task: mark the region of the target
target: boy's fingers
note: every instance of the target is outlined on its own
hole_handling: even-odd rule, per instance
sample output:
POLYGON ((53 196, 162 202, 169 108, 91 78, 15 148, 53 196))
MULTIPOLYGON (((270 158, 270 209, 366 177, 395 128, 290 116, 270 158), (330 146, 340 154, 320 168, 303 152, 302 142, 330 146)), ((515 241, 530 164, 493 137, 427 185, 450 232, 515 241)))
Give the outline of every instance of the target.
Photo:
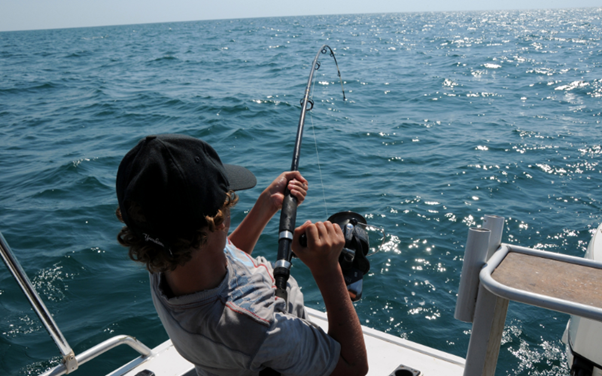
POLYGON ((307 227, 311 225, 311 221, 308 220, 300 226, 295 229, 294 232, 294 237, 297 237, 306 232, 307 227))
POLYGON ((288 171, 283 173, 286 179, 290 181, 294 179, 295 179, 303 183, 307 183, 307 180, 303 177, 299 171, 288 171))
POLYGON ((319 233, 318 229, 317 224, 318 223, 314 224, 309 223, 307 227, 305 228, 305 232, 307 235, 308 240, 308 244, 315 244, 318 239, 319 241, 319 233))
POLYGON ((335 223, 334 225, 333 223, 334 230, 336 235, 344 240, 344 235, 340 226, 338 226, 340 225, 335 223))

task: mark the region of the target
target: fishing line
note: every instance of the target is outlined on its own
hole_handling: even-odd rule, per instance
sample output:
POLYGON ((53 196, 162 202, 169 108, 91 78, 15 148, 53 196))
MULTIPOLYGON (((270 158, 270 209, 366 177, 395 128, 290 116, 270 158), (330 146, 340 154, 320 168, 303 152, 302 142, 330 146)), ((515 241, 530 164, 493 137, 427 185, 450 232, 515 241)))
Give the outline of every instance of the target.
MULTIPOLYGON (((310 110, 309 114, 314 143, 315 148, 320 181, 322 189, 323 199, 326 217, 329 218, 329 214, 327 202, 325 194, 325 189, 319 156, 319 152, 315 127, 313 121, 313 114, 310 110)), ((381 239, 380 243, 367 257, 373 256, 373 255, 382 251, 386 238, 385 228, 377 226, 360 223, 358 225, 368 232, 375 232, 379 233, 381 239)), ((314 75, 309 97, 310 97, 312 102, 315 102, 313 98, 317 80, 319 79, 314 75)), ((315 70, 317 71, 321 65, 320 61, 317 60, 315 70)), ((342 79, 340 79, 341 86, 344 98, 345 99, 344 89, 342 79)), ((335 60, 336 65, 336 59, 333 52, 331 50, 331 55, 335 60)), ((341 78, 341 75, 337 65, 338 77, 341 78)), ((323 49, 322 53, 324 53, 323 49)))
MULTIPOLYGON (((325 189, 319 156, 319 152, 315 127, 313 121, 313 115, 310 110, 309 114, 314 143, 315 148, 320 181, 322 189, 323 199, 326 217, 329 218, 329 214, 327 202, 325 194, 325 189)), ((386 232, 384 228, 377 226, 360 223, 358 225, 368 232, 375 232, 380 234, 381 241, 379 245, 373 248, 374 249, 367 257, 372 256, 377 253, 380 253, 384 245, 386 238, 386 232)), ((314 75, 312 86, 310 90, 310 97, 312 102, 315 100, 313 99, 317 77, 314 75)), ((317 72, 321 65, 320 61, 318 59, 315 69, 317 72)), ((345 99, 344 89, 342 79, 340 79, 341 86, 344 98, 345 99)), ((341 78, 341 75, 337 65, 338 77, 341 78)), ((336 65, 336 59, 331 49, 331 55, 335 60, 336 65)))
POLYGON ((313 123, 313 117, 310 113, 310 121, 312 126, 312 130, 314 139, 314 143, 316 152, 318 170, 319 172, 319 176, 322 189, 324 206, 325 210, 326 218, 330 217, 329 216, 328 211, 328 207, 325 194, 325 187, 323 182, 323 178, 322 174, 320 161, 319 156, 317 141, 317 138, 315 133, 315 129, 313 123))
MULTIPOLYGON (((310 121, 313 135, 316 154, 320 181, 322 189, 324 206, 325 210, 326 218, 330 217, 329 216, 327 203, 325 195, 325 186, 324 186, 322 173, 318 150, 317 139, 313 122, 313 115, 310 111, 310 121)), ((310 96, 313 101, 313 93, 315 86, 315 80, 318 79, 314 77, 313 85, 310 96)))
MULTIPOLYGON (((325 210, 326 218, 329 218, 328 207, 325 194, 325 187, 323 182, 323 178, 319 156, 317 141, 317 138, 315 132, 315 128, 313 122, 313 116, 310 111, 310 122, 312 127, 312 131, 314 139, 314 143, 316 152, 320 181, 322 189, 324 206, 325 210)), ((341 87, 343 96, 343 101, 346 101, 345 93, 341 75, 336 58, 334 54, 334 51, 327 46, 322 46, 322 54, 327 53, 326 48, 330 49, 330 55, 334 60, 337 70, 337 74, 340 80, 341 87)), ((310 89, 310 95, 312 103, 312 109, 313 107, 313 94, 317 77, 314 76, 312 86, 310 89)), ((315 69, 316 71, 320 68, 321 64, 319 60, 316 62, 315 69)))

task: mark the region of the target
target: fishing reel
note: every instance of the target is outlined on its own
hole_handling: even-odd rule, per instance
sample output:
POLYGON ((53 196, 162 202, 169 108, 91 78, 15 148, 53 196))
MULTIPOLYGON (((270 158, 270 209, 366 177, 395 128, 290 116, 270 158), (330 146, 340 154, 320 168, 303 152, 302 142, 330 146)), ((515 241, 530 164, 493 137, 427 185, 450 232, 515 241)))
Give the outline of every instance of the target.
MULTIPOLYGON (((369 237, 366 229, 368 227, 366 219, 361 215, 357 213, 349 211, 335 213, 327 219, 329 222, 338 224, 342 231, 345 239, 345 245, 339 257, 339 263, 341 267, 348 292, 352 301, 357 301, 361 299, 363 290, 363 276, 370 270, 370 263, 367 257, 370 248, 369 243, 369 237)), ((300 239, 301 246, 307 246, 307 238, 304 233, 300 239)))
POLYGON ((339 261, 350 297, 353 302, 361 299, 363 290, 363 276, 370 270, 370 263, 367 257, 370 248, 369 243, 369 237, 367 231, 367 221, 363 216, 357 213, 348 211, 333 214, 327 221, 338 224, 342 230, 345 238, 345 245, 339 257, 339 261))

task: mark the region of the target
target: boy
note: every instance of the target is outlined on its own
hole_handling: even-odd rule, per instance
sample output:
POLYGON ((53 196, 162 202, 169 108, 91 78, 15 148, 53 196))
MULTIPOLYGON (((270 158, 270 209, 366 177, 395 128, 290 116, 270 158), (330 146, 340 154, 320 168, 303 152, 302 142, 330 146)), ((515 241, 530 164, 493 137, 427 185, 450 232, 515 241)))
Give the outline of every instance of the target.
POLYGON ((364 375, 367 371, 367 358, 359 321, 349 298, 337 259, 345 241, 340 226, 329 222, 315 223, 307 222, 295 230, 292 250, 309 267, 323 296, 328 313, 329 329, 328 335, 305 319, 302 296, 294 279, 289 280, 288 292, 289 302, 276 297, 271 264, 263 258, 250 256, 261 233, 274 214, 280 209, 286 187, 301 203, 306 195, 308 184, 298 171, 282 173, 262 192, 254 206, 238 227, 228 236, 231 209, 238 199, 233 191, 252 188, 257 183, 253 174, 243 167, 222 164, 215 150, 202 140, 180 135, 147 136, 123 158, 117 176, 118 216, 126 225, 118 236, 119 243, 129 248, 129 255, 133 260, 145 263, 150 275, 153 301, 160 318, 175 347, 182 356, 194 364, 199 375, 257 375, 275 371, 285 375, 364 375), (307 247, 300 246, 299 238, 304 232, 308 237, 307 247))

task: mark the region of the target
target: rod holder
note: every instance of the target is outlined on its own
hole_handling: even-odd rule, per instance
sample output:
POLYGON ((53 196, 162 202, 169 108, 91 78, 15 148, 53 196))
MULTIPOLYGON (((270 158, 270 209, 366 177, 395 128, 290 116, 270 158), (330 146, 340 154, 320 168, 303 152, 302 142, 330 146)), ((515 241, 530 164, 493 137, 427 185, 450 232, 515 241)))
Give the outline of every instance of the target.
POLYGON ((461 276, 455 313, 454 317, 458 320, 465 322, 471 323, 473 320, 478 290, 480 281, 479 276, 481 269, 485 263, 490 241, 491 230, 482 228, 470 228, 467 239, 461 276))
POLYGON ((501 244, 502 237, 504 228, 504 217, 493 215, 485 215, 483 223, 482 228, 491 230, 491 234, 489 240, 489 244, 486 257, 486 261, 490 259, 493 254, 498 249, 501 244))

